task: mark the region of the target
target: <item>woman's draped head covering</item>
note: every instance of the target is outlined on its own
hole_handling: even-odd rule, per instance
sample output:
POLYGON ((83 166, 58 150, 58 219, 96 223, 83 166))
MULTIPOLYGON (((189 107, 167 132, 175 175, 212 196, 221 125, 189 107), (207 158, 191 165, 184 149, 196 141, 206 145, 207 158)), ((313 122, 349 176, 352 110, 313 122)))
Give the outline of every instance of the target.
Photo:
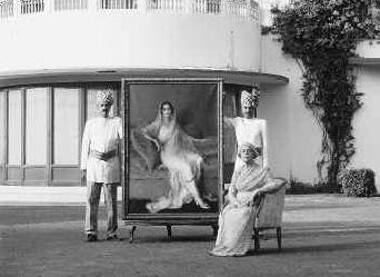
POLYGON ((248 90, 243 90, 241 93, 241 99, 240 97, 241 102, 241 106, 252 106, 252 107, 256 106, 259 100, 260 96, 260 89, 256 85, 252 88, 251 92, 246 91, 248 90))
POLYGON ((171 107, 172 113, 170 124, 172 126, 176 125, 177 121, 176 120, 176 112, 174 107, 172 103, 168 101, 163 101, 158 104, 158 108, 157 115, 153 122, 143 128, 145 131, 152 135, 156 137, 157 136, 162 123, 162 110, 163 106, 167 104, 168 105, 171 107))
POLYGON ((101 90, 97 92, 96 100, 97 104, 106 103, 112 105, 114 101, 113 96, 112 90, 108 89, 104 89, 106 90, 101 90))
POLYGON ((158 112, 156 117, 154 121, 156 122, 156 124, 160 125, 162 121, 162 110, 165 105, 171 106, 170 107, 172 112, 170 122, 172 123, 176 123, 176 110, 173 105, 170 101, 165 100, 165 101, 160 102, 158 106, 158 112))

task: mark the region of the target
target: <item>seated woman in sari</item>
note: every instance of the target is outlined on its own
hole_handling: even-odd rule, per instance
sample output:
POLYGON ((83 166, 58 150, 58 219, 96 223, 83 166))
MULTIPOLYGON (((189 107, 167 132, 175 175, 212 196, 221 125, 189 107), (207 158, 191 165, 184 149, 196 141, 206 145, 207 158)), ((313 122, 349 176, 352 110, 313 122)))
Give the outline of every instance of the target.
POLYGON ((204 209, 209 209, 208 204, 203 201, 197 188, 197 184, 200 179, 203 160, 201 156, 198 152, 193 143, 194 139, 185 133, 176 121, 176 116, 174 108, 169 101, 161 103, 156 120, 147 126, 142 131, 144 136, 155 144, 160 154, 162 165, 168 169, 170 177, 170 190, 167 196, 163 196, 156 201, 147 204, 146 207, 152 214, 164 209, 172 209, 181 208, 184 203, 189 203, 194 199, 197 205, 204 209))
POLYGON ((262 168, 256 158, 260 157, 260 153, 255 146, 247 142, 243 142, 240 146, 238 155, 243 164, 239 169, 234 172, 227 196, 226 203, 219 217, 219 228, 215 247, 210 252, 211 255, 220 256, 241 256, 246 254, 252 246, 252 233, 255 217, 260 199, 265 193, 272 193, 278 191, 286 182, 269 178, 269 168, 262 168))

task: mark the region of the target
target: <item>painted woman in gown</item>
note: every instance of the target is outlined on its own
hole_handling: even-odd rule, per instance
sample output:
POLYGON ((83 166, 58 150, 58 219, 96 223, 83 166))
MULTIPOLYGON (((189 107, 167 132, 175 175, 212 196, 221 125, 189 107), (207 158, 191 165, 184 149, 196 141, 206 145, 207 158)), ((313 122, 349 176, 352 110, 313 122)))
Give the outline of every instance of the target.
POLYGON ((194 146, 194 139, 185 133, 183 129, 178 124, 176 118, 176 114, 173 106, 169 101, 161 103, 157 117, 152 123, 142 129, 144 136, 155 144, 159 152, 162 166, 167 168, 169 172, 170 182, 170 189, 168 195, 164 196, 153 202, 147 204, 146 207, 152 214, 164 209, 172 209, 181 208, 184 203, 190 203, 193 199, 198 206, 204 209, 209 209, 208 204, 204 202, 200 195, 197 185, 201 176, 201 170, 203 159, 194 146))
POLYGON ((226 203, 219 217, 219 228, 215 246, 209 253, 215 256, 244 256, 252 247, 252 232, 258 209, 258 205, 261 197, 266 193, 272 193, 278 191, 286 182, 270 178, 269 173, 269 167, 262 168, 259 160, 260 156, 260 151, 254 145, 249 142, 241 142, 239 149, 238 156, 243 164, 234 172, 226 199, 226 203))

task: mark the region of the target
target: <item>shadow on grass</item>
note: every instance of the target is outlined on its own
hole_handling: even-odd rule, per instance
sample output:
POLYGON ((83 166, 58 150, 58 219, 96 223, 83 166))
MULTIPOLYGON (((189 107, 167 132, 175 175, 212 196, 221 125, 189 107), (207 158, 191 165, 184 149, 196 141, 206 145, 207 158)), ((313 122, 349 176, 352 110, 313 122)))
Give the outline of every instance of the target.
POLYGON ((287 211, 299 211, 297 210, 303 211, 308 210, 312 210, 319 209, 317 210, 336 209, 341 209, 352 208, 357 207, 357 205, 347 204, 322 204, 311 204, 309 205, 304 205, 285 207, 284 209, 287 211))
MULTIPOLYGON (((315 227, 286 229, 285 227, 283 230, 283 240, 290 239, 303 239, 307 240, 310 238, 314 239, 321 236, 330 238, 337 237, 341 238, 345 236, 360 235, 379 235, 380 239, 380 226, 317 226, 315 227)), ((168 243, 179 242, 183 243, 190 242, 212 242, 216 239, 212 234, 210 229, 210 234, 206 235, 202 234, 192 235, 186 235, 182 234, 176 235, 174 231, 171 238, 169 238, 163 229, 162 236, 159 237, 150 235, 139 235, 136 229, 134 243, 168 243)), ((268 231, 263 234, 261 241, 275 241, 275 232, 268 231)), ((122 240, 129 241, 129 235, 124 235, 122 240)))
POLYGON ((344 222, 346 223, 338 222, 326 222, 320 221, 322 222, 316 222, 313 224, 308 223, 303 225, 298 223, 299 224, 291 224, 282 227, 283 232, 289 232, 293 233, 296 232, 302 233, 304 232, 309 233, 310 231, 327 232, 338 232, 336 231, 342 232, 357 233, 355 232, 364 233, 368 233, 377 232, 380 236, 380 225, 364 225, 359 222, 344 222))
POLYGON ((337 243, 332 243, 319 245, 301 246, 284 246, 280 252, 274 245, 274 247, 262 248, 256 251, 250 251, 247 256, 267 255, 271 255, 275 254, 278 255, 282 255, 298 253, 307 253, 311 252, 315 253, 324 252, 331 252, 351 250, 360 249, 378 249, 380 246, 380 240, 377 241, 365 242, 337 243))
MULTIPOLYGON (((204 242, 210 242, 215 241, 216 238, 211 234, 207 235, 182 235, 184 234, 178 235, 172 234, 172 236, 170 239, 167 235, 163 234, 160 237, 148 235, 143 235, 135 234, 133 244, 146 243, 178 243, 176 242, 183 243, 204 242)), ((130 240, 128 235, 121 238, 126 241, 130 240)), ((138 232, 137 230, 136 233, 138 232)))

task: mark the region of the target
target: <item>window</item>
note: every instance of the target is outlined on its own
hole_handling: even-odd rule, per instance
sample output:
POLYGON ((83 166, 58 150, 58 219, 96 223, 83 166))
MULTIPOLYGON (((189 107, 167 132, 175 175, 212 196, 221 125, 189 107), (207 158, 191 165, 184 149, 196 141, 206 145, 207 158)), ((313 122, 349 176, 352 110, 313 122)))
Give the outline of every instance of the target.
POLYGON ((47 122, 48 114, 48 88, 31 88, 26 91, 26 162, 27 165, 46 164, 47 162, 47 136, 48 120, 47 122))
POLYGON ((54 164, 74 165, 78 165, 78 153, 80 136, 79 135, 79 103, 80 89, 72 88, 74 89, 62 88, 55 88, 54 91, 54 153, 54 164))
POLYGON ((6 92, 4 91, 0 91, 0 165, 4 164, 6 162, 5 159, 5 155, 2 154, 7 152, 5 147, 6 147, 5 143, 6 135, 6 131, 5 120, 6 116, 5 111, 6 113, 6 106, 5 108, 6 101, 5 96, 6 98, 6 92))
POLYGON ((85 120, 97 116, 96 97, 98 90, 112 87, 115 102, 111 110, 111 116, 118 114, 118 98, 119 90, 118 83, 106 83, 57 85, 52 87, 44 86, 22 87, 7 89, 0 89, 0 184, 3 180, 6 184, 19 185, 77 185, 81 183, 79 164, 81 139, 85 120))
POLYGON ((9 164, 16 165, 21 165, 21 156, 22 138, 21 140, 22 132, 22 126, 21 122, 22 116, 22 109, 21 105, 22 99, 22 95, 21 90, 9 90, 9 107, 8 124, 9 128, 8 133, 8 158, 9 164))

